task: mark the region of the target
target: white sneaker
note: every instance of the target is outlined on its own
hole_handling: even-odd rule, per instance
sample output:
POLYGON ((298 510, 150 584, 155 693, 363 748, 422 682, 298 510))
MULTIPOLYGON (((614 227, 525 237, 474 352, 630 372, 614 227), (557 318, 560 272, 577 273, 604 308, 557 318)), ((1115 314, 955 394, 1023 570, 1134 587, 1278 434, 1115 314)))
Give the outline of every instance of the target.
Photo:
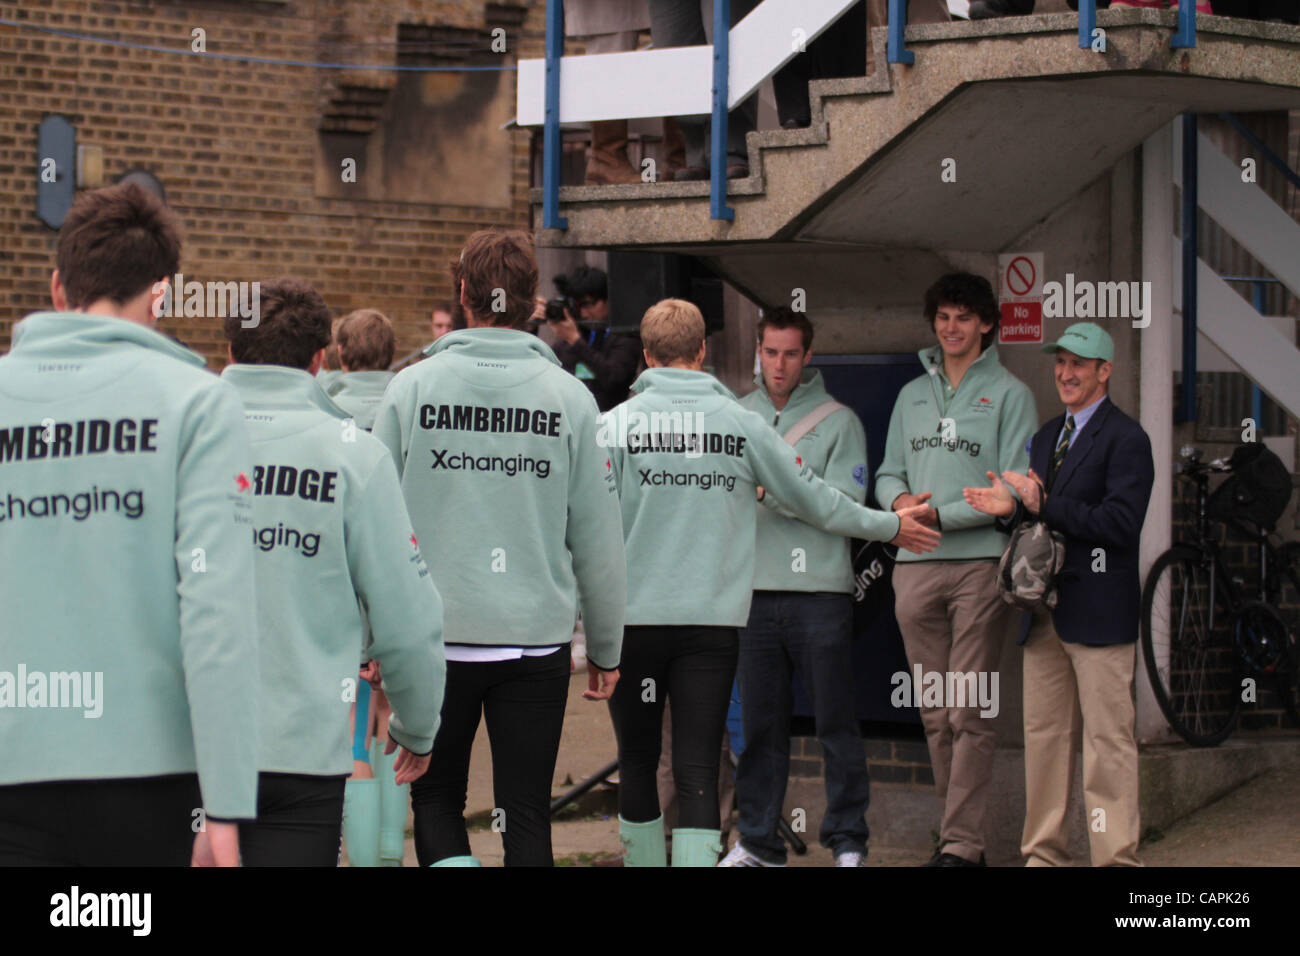
POLYGON ((716 866, 721 867, 784 867, 786 864, 776 864, 765 862, 745 849, 739 840, 730 851, 716 866))
POLYGON ((851 851, 847 851, 836 855, 834 866, 839 867, 866 867, 866 854, 851 851))

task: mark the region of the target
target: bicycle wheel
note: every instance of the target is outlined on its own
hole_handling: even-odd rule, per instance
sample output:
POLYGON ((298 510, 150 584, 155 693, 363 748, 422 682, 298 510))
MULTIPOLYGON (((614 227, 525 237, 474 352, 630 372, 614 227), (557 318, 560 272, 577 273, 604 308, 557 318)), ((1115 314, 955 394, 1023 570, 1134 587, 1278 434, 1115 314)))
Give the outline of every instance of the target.
POLYGON ((1158 558, 1149 574, 1142 595, 1141 640, 1148 676, 1158 704, 1174 730, 1193 746, 1216 746, 1232 732, 1241 704, 1241 663, 1232 639, 1233 619, 1217 598, 1211 623, 1211 563, 1207 555, 1194 547, 1175 547, 1158 558))
POLYGON ((1277 592, 1270 595, 1270 599, 1285 623, 1288 633, 1286 661, 1279 669, 1276 686, 1286 712, 1293 723, 1300 725, 1300 542, 1288 542, 1280 548, 1277 554, 1278 560, 1277 592))

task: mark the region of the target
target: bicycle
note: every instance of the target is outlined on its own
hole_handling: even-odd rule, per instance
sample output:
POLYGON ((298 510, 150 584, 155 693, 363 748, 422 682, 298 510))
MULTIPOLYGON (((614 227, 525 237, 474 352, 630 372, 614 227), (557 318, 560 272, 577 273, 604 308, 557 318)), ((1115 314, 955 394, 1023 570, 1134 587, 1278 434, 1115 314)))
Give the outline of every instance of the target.
POLYGON ((1178 476, 1195 484, 1197 513, 1194 540, 1177 542, 1154 562, 1143 588, 1141 611, 1141 641, 1149 680, 1158 704, 1174 730, 1192 746, 1213 746, 1223 741, 1235 728, 1249 678, 1274 685, 1291 720, 1300 720, 1300 542, 1272 543, 1273 529, 1239 521, 1218 521, 1208 516, 1209 474, 1232 470, 1226 458, 1203 463, 1201 449, 1184 446, 1178 476), (1257 590, 1248 592, 1244 578, 1229 572, 1217 541, 1210 537, 1210 523, 1236 526, 1255 540, 1259 572, 1257 590))

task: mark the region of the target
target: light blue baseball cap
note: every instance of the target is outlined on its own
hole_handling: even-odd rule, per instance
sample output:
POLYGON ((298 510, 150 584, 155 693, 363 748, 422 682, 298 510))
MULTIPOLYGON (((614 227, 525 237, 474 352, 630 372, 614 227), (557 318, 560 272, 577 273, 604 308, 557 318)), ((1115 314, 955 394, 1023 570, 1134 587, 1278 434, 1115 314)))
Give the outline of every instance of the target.
POLYGON ((1042 352, 1055 352, 1059 350, 1065 350, 1085 358, 1100 359, 1107 362, 1114 362, 1114 344, 1110 335, 1096 323, 1088 322, 1081 322, 1070 325, 1055 342, 1042 345, 1042 352))

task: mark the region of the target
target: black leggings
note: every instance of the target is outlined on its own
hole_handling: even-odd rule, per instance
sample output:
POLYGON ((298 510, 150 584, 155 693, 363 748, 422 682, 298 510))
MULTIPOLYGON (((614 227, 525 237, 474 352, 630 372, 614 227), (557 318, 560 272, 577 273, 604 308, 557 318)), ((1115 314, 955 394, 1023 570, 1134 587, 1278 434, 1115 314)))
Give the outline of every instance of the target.
POLYGON ((491 748, 494 796, 493 827, 502 833, 505 866, 553 866, 550 823, 550 795, 569 689, 569 655, 563 648, 549 655, 494 662, 448 662, 441 722, 427 772, 411 785, 417 858, 422 867, 449 857, 471 855, 464 819, 472 744, 481 718, 485 718, 491 748))
POLYGON ((739 642, 737 628, 690 626, 630 626, 625 628, 619 681, 610 702, 619 748, 620 773, 619 812, 627 822, 648 822, 660 816, 656 776, 661 747, 665 694, 671 705, 673 771, 679 803, 679 828, 720 829, 717 788, 721 744, 737 662, 739 642))
POLYGON ((346 776, 323 776, 263 772, 259 774, 258 817, 256 821, 240 822, 240 848, 242 865, 250 867, 300 866, 305 867, 334 867, 338 865, 346 776))
POLYGON ((0 786, 0 866, 189 866, 202 802, 196 774, 183 774, 154 777, 50 782, 0 786))

